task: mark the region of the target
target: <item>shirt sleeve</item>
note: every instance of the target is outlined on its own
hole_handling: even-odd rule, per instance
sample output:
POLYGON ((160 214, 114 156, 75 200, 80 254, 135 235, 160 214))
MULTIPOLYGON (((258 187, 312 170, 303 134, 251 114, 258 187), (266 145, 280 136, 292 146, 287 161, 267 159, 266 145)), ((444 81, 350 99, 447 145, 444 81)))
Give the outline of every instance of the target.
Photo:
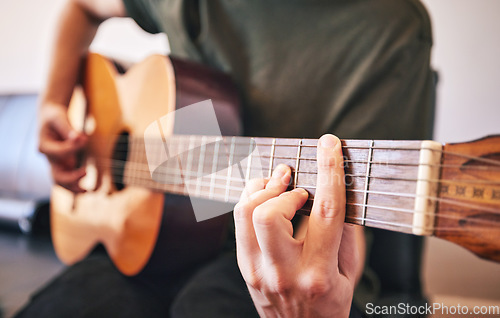
POLYGON ((150 6, 148 5, 148 1, 132 0, 123 0, 124 5, 126 9, 128 16, 132 18, 141 28, 148 32, 153 34, 161 32, 156 23, 153 17, 150 13, 150 6))

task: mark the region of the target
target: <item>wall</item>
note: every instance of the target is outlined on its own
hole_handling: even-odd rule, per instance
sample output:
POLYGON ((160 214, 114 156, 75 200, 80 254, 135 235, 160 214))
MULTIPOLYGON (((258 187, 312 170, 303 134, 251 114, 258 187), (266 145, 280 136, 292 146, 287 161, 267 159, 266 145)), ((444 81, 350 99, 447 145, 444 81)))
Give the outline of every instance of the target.
MULTIPOLYGON (((52 50, 53 34, 58 22, 57 18, 64 5, 65 0, 47 0, 43 1, 27 0, 17 0, 15 1, 0 1, 0 42, 2 46, 0 53, 0 95, 17 94, 24 93, 28 94, 37 93, 43 88, 43 84, 48 68, 48 60, 52 50)), ((96 38, 93 48, 102 53, 136 61, 152 53, 165 53, 168 49, 168 44, 165 35, 150 35, 144 32, 130 19, 111 19, 105 23, 96 38)))
POLYGON ((500 1, 496 0, 423 0, 430 13, 434 30, 434 38, 433 63, 439 74, 438 104, 435 131, 435 138, 440 141, 457 142, 492 134, 500 134, 500 90, 498 86, 500 82, 500 20, 498 16, 500 9, 500 1))
MULTIPOLYGON (((439 73, 439 78, 435 132, 435 139, 444 142, 457 142, 469 140, 492 134, 500 134, 500 37, 500 20, 497 15, 500 10, 500 0, 423 0, 430 13, 434 31, 433 65, 439 73)), ((480 259, 460 247, 442 240, 432 238, 427 241, 427 249, 423 275, 428 293, 437 295, 436 300, 443 300, 442 295, 448 295, 448 303, 454 304, 467 302, 463 297, 488 299, 498 301, 500 297, 500 265, 480 259)))
POLYGON ((45 62, 49 53, 49 44, 51 40, 50 31, 55 25, 54 21, 61 5, 64 0, 50 0, 44 1, 22 0, 14 1, 0 1, 0 42, 2 46, 0 53, 0 94, 27 93, 36 93, 41 86, 45 67, 45 62))

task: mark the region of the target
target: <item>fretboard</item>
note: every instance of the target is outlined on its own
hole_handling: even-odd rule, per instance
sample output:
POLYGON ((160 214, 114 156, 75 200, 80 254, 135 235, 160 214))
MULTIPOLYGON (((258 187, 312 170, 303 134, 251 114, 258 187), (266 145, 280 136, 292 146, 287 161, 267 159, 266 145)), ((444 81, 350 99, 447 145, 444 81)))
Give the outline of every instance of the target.
MULTIPOLYGON (((287 164, 292 170, 290 188, 305 188, 310 194, 310 198, 299 212, 306 214, 310 212, 313 204, 317 178, 316 151, 317 140, 309 139, 291 139, 232 137, 187 136, 180 135, 170 137, 166 140, 155 141, 131 140, 128 158, 124 173, 124 184, 137 185, 164 192, 193 196, 213 200, 237 203, 246 183, 253 178, 269 177, 276 166, 280 164, 287 164)), ((346 195, 346 222, 407 233, 429 235, 433 233, 433 223, 439 175, 440 151, 439 144, 427 141, 400 141, 342 140, 345 169, 346 195)))

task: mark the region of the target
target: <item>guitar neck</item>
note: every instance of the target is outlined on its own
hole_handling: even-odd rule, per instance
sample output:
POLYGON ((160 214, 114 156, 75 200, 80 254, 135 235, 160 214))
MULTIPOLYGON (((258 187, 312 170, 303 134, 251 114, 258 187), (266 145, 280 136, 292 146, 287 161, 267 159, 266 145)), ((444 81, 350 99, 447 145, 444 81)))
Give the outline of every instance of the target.
MULTIPOLYGON (((124 173, 124 184, 137 185, 160 191, 234 203, 238 201, 246 182, 253 178, 269 177, 276 165, 285 164, 292 168, 291 188, 302 187, 310 193, 310 199, 299 212, 309 215, 314 199, 317 175, 316 158, 317 139, 290 139, 235 137, 185 136, 180 135, 160 141, 131 140, 129 154, 124 173)), ((366 226, 421 235, 433 235, 441 155, 441 144, 429 141, 398 141, 342 140, 344 158, 346 193, 346 222, 366 226)))

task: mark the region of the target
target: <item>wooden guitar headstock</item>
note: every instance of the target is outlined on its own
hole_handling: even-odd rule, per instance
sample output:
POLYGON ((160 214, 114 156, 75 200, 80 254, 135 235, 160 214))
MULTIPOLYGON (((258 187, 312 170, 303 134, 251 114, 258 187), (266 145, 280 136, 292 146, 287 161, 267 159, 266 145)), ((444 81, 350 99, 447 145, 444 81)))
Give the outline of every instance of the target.
POLYGON ((500 262, 500 134, 465 143, 446 144, 443 149, 442 165, 435 224, 435 236, 455 243, 462 246, 483 258, 500 262))

